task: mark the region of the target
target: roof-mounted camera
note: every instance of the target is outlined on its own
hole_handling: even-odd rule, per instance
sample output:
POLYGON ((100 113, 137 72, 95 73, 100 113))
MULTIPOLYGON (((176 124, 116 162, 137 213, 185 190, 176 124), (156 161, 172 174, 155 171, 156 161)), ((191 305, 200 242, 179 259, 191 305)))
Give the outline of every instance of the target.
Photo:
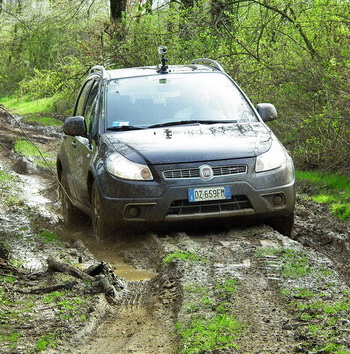
POLYGON ((160 56, 161 54, 161 64, 159 69, 159 73, 167 73, 168 71, 168 66, 166 64, 168 60, 165 56, 167 53, 167 48, 165 46, 161 46, 159 47, 158 48, 158 52, 160 56))

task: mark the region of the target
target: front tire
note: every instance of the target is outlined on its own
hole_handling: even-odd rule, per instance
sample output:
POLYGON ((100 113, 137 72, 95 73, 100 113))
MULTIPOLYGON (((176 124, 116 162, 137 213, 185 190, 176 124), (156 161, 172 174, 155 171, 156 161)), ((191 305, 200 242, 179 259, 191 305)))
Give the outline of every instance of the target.
POLYGON ((100 241, 101 240, 106 239, 110 235, 110 231, 106 224, 103 216, 101 213, 101 200, 99 192, 95 182, 94 182, 92 186, 91 202, 92 210, 92 224, 93 234, 96 240, 100 241))
POLYGON ((290 237, 292 236, 292 234, 294 223, 294 212, 293 214, 282 217, 272 219, 267 222, 267 224, 280 233, 285 236, 290 237))

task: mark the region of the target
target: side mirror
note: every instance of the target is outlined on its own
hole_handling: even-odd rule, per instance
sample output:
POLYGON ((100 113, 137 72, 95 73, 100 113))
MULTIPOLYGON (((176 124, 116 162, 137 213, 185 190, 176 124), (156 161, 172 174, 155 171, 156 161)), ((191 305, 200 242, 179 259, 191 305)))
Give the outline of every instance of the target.
POLYGON ((63 130, 64 134, 72 136, 82 136, 86 137, 87 136, 87 132, 86 123, 84 117, 80 116, 74 116, 76 117, 71 117, 67 118, 64 122, 63 130))
POLYGON ((276 119, 277 117, 277 111, 274 105, 269 103, 260 103, 258 104, 257 104, 256 108, 260 116, 264 122, 272 121, 276 119))

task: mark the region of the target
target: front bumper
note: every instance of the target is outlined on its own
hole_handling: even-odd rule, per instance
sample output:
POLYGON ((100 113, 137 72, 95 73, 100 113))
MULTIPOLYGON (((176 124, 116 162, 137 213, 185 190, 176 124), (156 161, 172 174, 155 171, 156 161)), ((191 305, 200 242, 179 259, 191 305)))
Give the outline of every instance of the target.
POLYGON ((294 171, 292 165, 287 165, 280 169, 257 174, 249 174, 249 168, 247 174, 222 178, 210 181, 210 185, 218 187, 223 186, 230 186, 232 196, 231 200, 200 202, 188 202, 188 188, 194 188, 208 186, 208 182, 204 182, 200 180, 190 180, 166 182, 130 182, 120 181, 105 173, 104 178, 99 185, 106 187, 100 189, 102 206, 101 210, 106 223, 112 229, 143 223, 150 224, 158 224, 172 222, 199 222, 205 220, 220 220, 234 222, 246 218, 262 220, 272 218, 281 217, 293 214, 295 206, 295 190, 294 171))

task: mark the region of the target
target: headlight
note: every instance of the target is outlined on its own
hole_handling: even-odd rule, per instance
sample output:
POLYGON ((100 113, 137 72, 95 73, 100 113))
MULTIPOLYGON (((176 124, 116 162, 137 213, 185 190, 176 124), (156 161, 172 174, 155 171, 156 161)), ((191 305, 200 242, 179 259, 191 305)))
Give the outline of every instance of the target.
POLYGON ((279 168, 280 167, 285 163, 286 159, 286 154, 284 149, 281 145, 281 144, 276 141, 274 141, 271 146, 269 150, 267 152, 257 156, 255 170, 257 172, 261 172, 279 168))
POLYGON ((134 180, 153 180, 152 173, 147 165, 139 164, 131 161, 127 159, 118 153, 115 152, 109 156, 106 160, 106 168, 109 173, 115 176, 123 179, 134 180))

